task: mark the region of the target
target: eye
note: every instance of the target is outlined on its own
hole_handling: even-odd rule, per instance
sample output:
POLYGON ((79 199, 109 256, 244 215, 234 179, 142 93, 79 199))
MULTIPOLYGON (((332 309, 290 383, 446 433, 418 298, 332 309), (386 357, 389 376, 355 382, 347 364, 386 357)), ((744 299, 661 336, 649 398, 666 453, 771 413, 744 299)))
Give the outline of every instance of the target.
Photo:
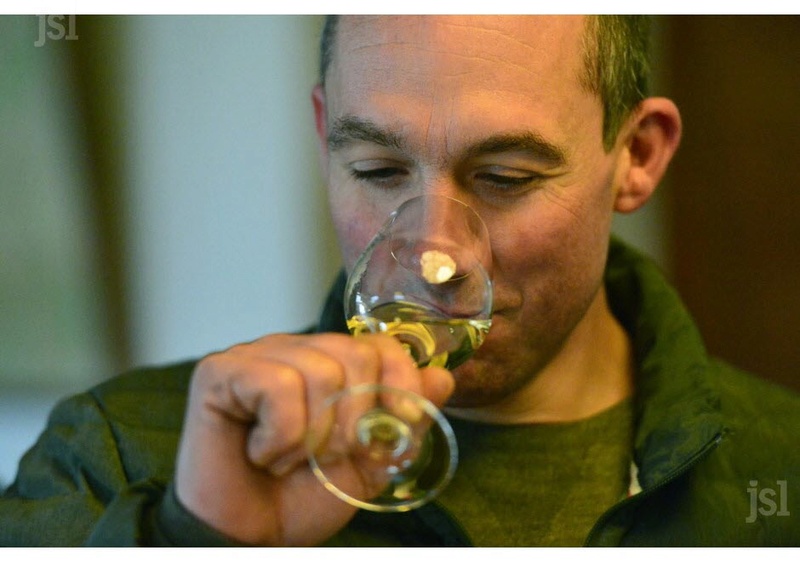
POLYGON ((473 175, 473 179, 476 188, 491 190, 497 192, 506 192, 511 193, 528 189, 534 187, 546 177, 533 171, 498 166, 492 166, 476 170, 473 175))
POLYGON ((352 177, 358 181, 364 182, 381 187, 391 187, 399 185, 405 181, 409 175, 409 171, 405 167, 384 162, 358 162, 350 166, 350 173, 352 177))

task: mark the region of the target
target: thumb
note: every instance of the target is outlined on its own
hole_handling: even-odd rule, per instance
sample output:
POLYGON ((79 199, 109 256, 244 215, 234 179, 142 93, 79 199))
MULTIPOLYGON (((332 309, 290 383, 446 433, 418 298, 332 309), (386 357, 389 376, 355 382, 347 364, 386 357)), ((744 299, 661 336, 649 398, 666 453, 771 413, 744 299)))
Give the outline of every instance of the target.
POLYGON ((422 380, 422 394, 435 405, 439 407, 443 406, 455 389, 455 381, 451 372, 443 368, 437 367, 427 367, 421 370, 422 380))

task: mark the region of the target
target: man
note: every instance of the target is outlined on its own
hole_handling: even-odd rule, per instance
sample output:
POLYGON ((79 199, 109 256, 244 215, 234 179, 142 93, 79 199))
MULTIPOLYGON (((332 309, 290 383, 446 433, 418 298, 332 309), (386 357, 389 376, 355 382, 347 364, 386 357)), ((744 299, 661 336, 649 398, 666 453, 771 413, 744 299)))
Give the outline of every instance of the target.
POLYGON ((491 332, 474 357, 451 373, 439 368, 417 369, 397 341, 381 335, 353 338, 342 335, 341 285, 335 288, 315 334, 268 336, 187 365, 124 376, 60 406, 0 506, 1 541, 100 544, 430 545, 647 544, 674 545, 799 544, 800 538, 792 510, 800 479, 795 440, 799 399, 709 359, 685 311, 651 264, 617 242, 609 245, 612 214, 639 209, 653 193, 678 145, 682 126, 677 108, 666 98, 644 97, 644 33, 638 20, 567 17, 345 17, 327 22, 321 81, 312 94, 322 162, 346 270, 350 268, 388 213, 408 198, 427 193, 445 194, 469 204, 483 217, 492 239, 495 299, 491 332), (303 437, 326 395, 361 382, 381 382, 419 392, 444 408, 458 432, 463 454, 456 477, 436 503, 402 515, 358 512, 321 487, 306 462, 303 437))

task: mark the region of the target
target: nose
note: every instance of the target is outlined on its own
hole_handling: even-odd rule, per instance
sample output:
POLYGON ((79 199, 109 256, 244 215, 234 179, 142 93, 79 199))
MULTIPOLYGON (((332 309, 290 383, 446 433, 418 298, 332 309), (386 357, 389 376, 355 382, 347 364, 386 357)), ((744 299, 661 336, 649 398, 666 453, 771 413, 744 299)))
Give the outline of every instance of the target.
POLYGON ((447 196, 435 194, 426 194, 406 201, 395 213, 392 229, 395 240, 404 240, 406 255, 423 268, 423 275, 428 270, 431 276, 428 280, 434 282, 442 282, 467 274, 479 265, 489 272, 491 265, 491 253, 488 230, 476 211, 460 200, 447 196))
POLYGON ((468 226, 471 218, 470 214, 474 212, 464 203, 457 199, 447 196, 430 194, 419 198, 420 214, 417 226, 421 236, 432 239, 458 239, 463 238, 463 232, 468 226))

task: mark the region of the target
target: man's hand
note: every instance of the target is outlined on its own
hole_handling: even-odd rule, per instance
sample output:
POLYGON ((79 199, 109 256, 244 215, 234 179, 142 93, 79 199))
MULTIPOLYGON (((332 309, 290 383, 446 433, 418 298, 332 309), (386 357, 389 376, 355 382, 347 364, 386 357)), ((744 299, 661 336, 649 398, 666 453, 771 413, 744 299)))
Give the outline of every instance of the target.
MULTIPOLYGON (((340 530, 352 517, 356 510, 326 491, 307 465, 304 441, 309 424, 320 415, 324 399, 343 388, 366 383, 380 383, 420 393, 438 406, 444 403, 455 386, 450 372, 436 368, 418 369, 399 343, 386 335, 369 335, 356 338, 341 334, 314 335, 274 335, 206 357, 196 367, 191 386, 185 424, 177 459, 176 489, 179 500, 189 511, 223 534, 242 542, 266 545, 311 545, 320 543, 340 530)), ((331 422, 344 420, 355 414, 340 407, 331 422)))

